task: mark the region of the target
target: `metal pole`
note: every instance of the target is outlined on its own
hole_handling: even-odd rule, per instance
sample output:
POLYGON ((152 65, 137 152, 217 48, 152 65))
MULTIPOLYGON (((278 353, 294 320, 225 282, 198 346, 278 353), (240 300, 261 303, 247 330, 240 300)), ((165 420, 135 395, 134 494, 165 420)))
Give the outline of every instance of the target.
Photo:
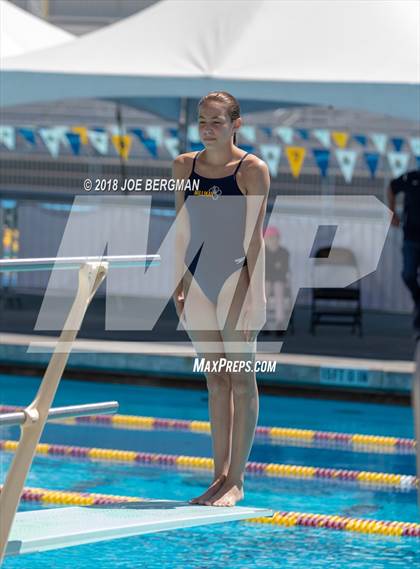
POLYGON ((42 6, 43 10, 43 18, 47 20, 48 20, 49 16, 50 9, 49 0, 43 0, 42 6))
POLYGON ((95 293, 106 276, 109 264, 97 262, 83 264, 79 271, 79 282, 76 296, 50 361, 35 399, 24 411, 27 417, 25 422, 21 428, 21 436, 17 450, 10 468, 0 496, 0 564, 3 560, 11 527, 18 507, 28 472, 30 468, 54 398, 74 341, 80 328, 87 309, 95 293))
POLYGON ((185 153, 187 150, 187 135, 189 120, 189 98, 182 97, 180 101, 180 111, 178 124, 179 138, 179 153, 185 153))
MULTIPOLYGON (((119 154, 120 158, 120 165, 121 183, 123 184, 126 177, 125 159, 123 155, 122 149, 124 148, 124 141, 123 137, 124 135, 124 131, 122 119, 122 113, 120 103, 116 103, 116 121, 118 126, 118 130, 120 138, 120 146, 121 150, 119 154)), ((128 191, 127 194, 128 196, 128 191)))

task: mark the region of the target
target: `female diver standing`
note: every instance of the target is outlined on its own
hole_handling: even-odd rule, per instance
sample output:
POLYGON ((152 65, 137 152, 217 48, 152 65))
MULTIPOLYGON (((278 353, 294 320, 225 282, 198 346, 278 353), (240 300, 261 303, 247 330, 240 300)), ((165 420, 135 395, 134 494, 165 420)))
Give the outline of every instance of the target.
POLYGON ((216 91, 204 96, 199 103, 199 134, 205 149, 198 153, 185 153, 177 157, 173 164, 173 179, 199 180, 199 190, 176 191, 177 226, 175 250, 175 287, 174 300, 178 316, 186 328, 197 353, 207 361, 216 362, 222 358, 232 361, 245 360, 253 364, 236 372, 212 371, 206 373, 214 460, 214 478, 209 488, 190 503, 220 506, 232 506, 243 498, 244 472, 251 448, 258 417, 258 393, 254 368, 257 335, 265 323, 266 300, 264 286, 264 252, 263 227, 270 181, 267 165, 260 159, 235 146, 236 132, 241 126, 240 109, 237 100, 229 93, 216 91), (203 237, 206 227, 211 233, 211 250, 217 252, 213 257, 207 247, 206 263, 195 257, 187 268, 185 261, 192 258, 196 246, 204 241, 204 250, 208 244, 203 237), (234 215, 219 214, 227 210, 224 203, 215 219, 213 206, 220 195, 227 202, 234 203, 234 215), (236 196, 226 200, 225 196, 236 196))

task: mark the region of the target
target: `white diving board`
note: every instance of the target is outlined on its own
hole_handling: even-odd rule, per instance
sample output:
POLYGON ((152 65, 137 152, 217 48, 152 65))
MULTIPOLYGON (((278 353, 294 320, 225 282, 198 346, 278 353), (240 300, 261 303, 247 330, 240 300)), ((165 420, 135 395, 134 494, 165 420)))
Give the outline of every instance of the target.
POLYGON ((227 507, 192 505, 187 502, 158 500, 149 500, 138 502, 120 503, 104 506, 70 507, 18 512, 15 517, 6 550, 6 556, 14 556, 120 538, 204 525, 261 517, 272 516, 274 512, 266 509, 247 507, 227 507))

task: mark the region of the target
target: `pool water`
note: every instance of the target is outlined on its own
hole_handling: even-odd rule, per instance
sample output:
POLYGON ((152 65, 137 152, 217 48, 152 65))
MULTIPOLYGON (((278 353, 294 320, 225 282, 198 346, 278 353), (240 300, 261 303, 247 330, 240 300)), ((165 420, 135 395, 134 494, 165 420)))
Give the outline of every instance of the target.
MULTIPOLYGON (((349 432, 406 437, 414 437, 414 427, 411 408, 404 406, 365 403, 267 395, 260 395, 259 425, 282 426, 323 430, 349 432)), ((207 392, 199 390, 122 385, 104 382, 62 380, 54 402, 55 406, 111 400, 118 400, 120 404, 119 413, 128 414, 203 420, 208 420, 207 405, 207 392)), ((0 375, 0 404, 19 405, 27 404, 35 395, 41 380, 33 377, 0 375)))
MULTIPOLYGON (((288 528, 243 522, 236 522, 141 536, 7 559, 5 568, 87 568, 96 565, 102 569, 147 567, 228 569, 280 568, 379 569, 416 567, 420 565, 420 547, 417 539, 374 536, 300 527, 288 528)), ((95 492, 184 501, 202 492, 211 479, 211 471, 188 471, 137 464, 65 459, 47 456, 36 457, 25 486, 85 492, 95 492)), ((281 510, 344 515, 384 520, 419 521, 415 492, 360 486, 355 483, 274 478, 249 474, 246 479, 244 504, 281 510)), ((404 407, 261 395, 259 425, 281 426, 413 437, 413 422, 410 408, 404 407)), ((204 391, 125 386, 103 383, 86 383, 64 380, 54 405, 100 401, 116 399, 120 402, 120 413, 188 419, 207 420, 207 398, 204 391)), ((44 442, 202 456, 211 456, 211 437, 202 434, 166 431, 138 431, 93 425, 88 427, 49 424, 42 439, 44 442)), ((275 445, 257 438, 249 460, 415 474, 414 455, 383 454, 275 445)), ((40 379, 1 376, 0 381, 0 403, 18 405, 28 403, 36 392, 40 379)), ((1 453, 1 482, 5 476, 13 454, 1 453)), ((17 438, 18 429, 3 428, 1 438, 17 438)), ((37 508, 41 505, 22 503, 20 510, 37 508)))

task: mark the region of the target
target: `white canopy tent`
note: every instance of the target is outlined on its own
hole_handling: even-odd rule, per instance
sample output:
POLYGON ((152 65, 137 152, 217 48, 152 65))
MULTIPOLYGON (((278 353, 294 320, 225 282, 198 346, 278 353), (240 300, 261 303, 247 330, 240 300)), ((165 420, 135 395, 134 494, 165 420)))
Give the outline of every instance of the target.
POLYGON ((144 100, 152 111, 154 98, 165 97, 167 101, 183 98, 196 98, 213 89, 229 90, 240 99, 302 105, 332 105, 338 108, 352 108, 414 120, 420 120, 419 51, 419 2, 407 0, 375 0, 331 2, 327 0, 278 1, 264 0, 226 0, 222 2, 207 0, 164 0, 137 14, 64 45, 3 61, 0 97, 2 106, 80 97, 123 99, 132 102, 144 100))
POLYGON ((52 25, 5 0, 0 0, 0 58, 13 57, 37 50, 49 48, 71 41, 76 37, 72 34, 67 32, 56 26, 52 25))

